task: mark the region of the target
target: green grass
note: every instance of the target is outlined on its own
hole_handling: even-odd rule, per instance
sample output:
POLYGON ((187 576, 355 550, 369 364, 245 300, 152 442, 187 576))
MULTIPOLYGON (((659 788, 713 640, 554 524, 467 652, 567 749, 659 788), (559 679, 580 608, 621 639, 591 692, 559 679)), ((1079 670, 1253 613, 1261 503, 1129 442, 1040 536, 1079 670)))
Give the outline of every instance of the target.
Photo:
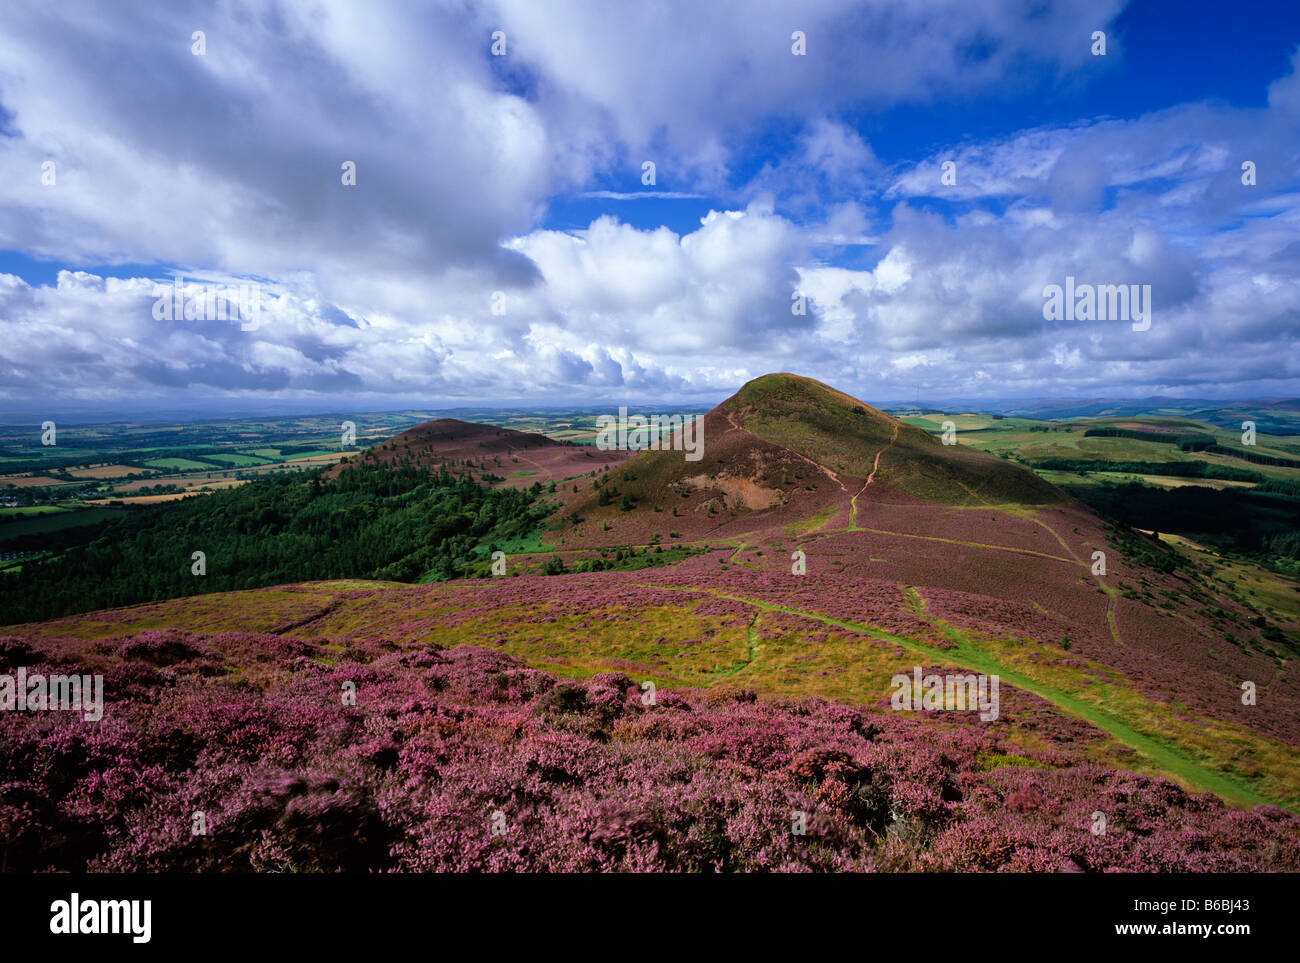
POLYGON ((268 459, 236 453, 223 453, 219 454, 206 455, 205 458, 213 462, 240 467, 266 464, 268 459))
POLYGON ((211 464, 190 459, 177 457, 155 459, 145 462, 146 467, 162 469, 174 469, 191 471, 200 470, 211 470, 217 467, 211 464))
POLYGON ((838 510, 840 506, 833 504, 804 520, 792 523, 783 529, 789 535, 796 536, 809 534, 822 528, 828 523, 838 510))
MULTIPOLYGON (((1186 744, 1141 731, 1109 708, 1119 706, 1120 702, 1099 696, 1095 690, 1086 698, 1016 670, 992 657, 972 642, 970 636, 938 620, 932 620, 956 647, 946 651, 952 661, 985 674, 996 674, 1005 682, 1046 699, 1067 713, 1088 721, 1139 753, 1153 770, 1174 776, 1186 785, 1215 793, 1226 800, 1243 805, 1277 804, 1300 811, 1300 798, 1268 798, 1253 787, 1224 774, 1218 767, 1222 761, 1198 759, 1187 752, 1186 744)), ((1171 728, 1187 724, 1174 722, 1171 728)), ((1109 691, 1117 687, 1105 686, 1109 691)))
POLYGON ((545 533, 541 531, 536 531, 528 535, 495 543, 497 549, 505 552, 507 556, 552 553, 557 552, 557 547, 545 540, 545 533))
MULTIPOLYGON (((1084 719, 1138 753, 1146 770, 1171 777, 1196 790, 1212 792, 1238 805, 1274 804, 1300 812, 1299 775, 1289 770, 1293 752, 1289 748, 1223 723, 1181 716, 1176 706, 1153 705, 1132 687, 1115 682, 1103 685, 1078 673, 1076 682, 1063 672, 1054 680, 1050 670, 1037 663, 1015 664, 1003 656, 1025 648, 1020 642, 995 656, 968 635, 936 618, 926 617, 955 647, 945 649, 854 622, 743 596, 700 589, 683 588, 674 590, 715 595, 771 611, 803 617, 898 646, 924 659, 927 664, 953 665, 988 675, 1045 699, 1069 715, 1084 719), (1223 771, 1245 748, 1280 755, 1283 760, 1269 771, 1284 774, 1271 781, 1266 792, 1223 771)), ((1119 678, 1113 670, 1097 666, 1113 679, 1119 678)))
POLYGON ((54 505, 43 505, 19 507, 0 508, 0 519, 15 519, 19 517, 30 518, 30 517, 57 513, 71 510, 68 506, 56 504, 54 505))
POLYGON ((1036 762, 1028 758, 1013 754, 990 753, 981 755, 978 760, 981 771, 988 771, 1009 766, 1020 766, 1034 768, 1041 768, 1045 764, 1036 762))
POLYGON ((932 420, 929 418, 921 416, 905 416, 899 419, 906 423, 919 427, 927 431, 937 433, 942 431, 942 427, 941 422, 932 420))

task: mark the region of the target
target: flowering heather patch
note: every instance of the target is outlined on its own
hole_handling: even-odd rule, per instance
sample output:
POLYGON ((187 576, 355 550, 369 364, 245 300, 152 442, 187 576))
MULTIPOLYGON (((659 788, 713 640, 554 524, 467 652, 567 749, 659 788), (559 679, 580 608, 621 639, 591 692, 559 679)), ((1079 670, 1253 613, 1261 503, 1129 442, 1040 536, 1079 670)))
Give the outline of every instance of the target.
POLYGON ((810 575, 798 578, 790 577, 787 566, 780 572, 756 572, 735 568, 728 571, 725 578, 715 576, 704 583, 697 575, 677 569, 652 573, 629 573, 643 582, 711 590, 719 593, 761 598, 772 603, 871 626, 896 635, 920 635, 930 630, 930 624, 909 612, 899 584, 882 579, 867 578, 839 579, 829 575, 810 575))
MULTIPOLYGON (((1243 606, 1208 585, 1182 575, 1131 569, 1113 549, 1108 552, 1108 575, 1098 580, 1084 563, 919 539, 837 533, 806 543, 810 574, 793 578, 781 564, 757 572, 733 565, 724 573, 684 565, 664 572, 630 573, 645 583, 672 584, 746 596, 884 630, 941 648, 948 647, 928 618, 938 618, 960 629, 1057 647, 1067 638, 1072 654, 1114 667, 1155 700, 1173 699, 1195 711, 1225 720, 1293 746, 1300 744, 1300 701, 1294 694, 1300 681, 1300 660, 1273 658, 1243 606), (1268 713, 1240 702, 1240 682, 1253 679, 1268 699, 1268 713), (911 609, 903 591, 915 585, 928 606, 923 618, 911 609), (1121 596, 1120 588, 1136 583, 1148 595, 1140 600, 1121 596), (886 563, 868 561, 879 552, 889 557, 886 563), (843 562, 842 569, 829 569, 829 558, 843 562)), ((1082 560, 1093 540, 1105 543, 1096 527, 1087 541, 1071 529, 1085 530, 1077 512, 1062 509, 1041 513, 1082 560)), ((946 510, 959 519, 983 518, 977 511, 946 510)), ((1045 529, 1036 528, 1051 542, 1050 553, 1066 552, 1045 529)), ((1011 523, 1034 527, 1023 519, 1010 518, 1011 523)), ((789 559, 766 550, 764 558, 789 559)))
MULTIPOLYGON (((1169 782, 1087 764, 1075 748, 1087 729, 1071 722, 1038 730, 1038 751, 1014 743, 1008 725, 920 718, 819 700, 761 700, 744 689, 661 691, 654 705, 644 705, 637 681, 618 672, 565 681, 508 657, 472 647, 397 646, 381 640, 305 639, 254 633, 194 633, 168 629, 89 643, 67 638, 10 637, 0 642, 5 663, 91 667, 106 673, 106 715, 98 725, 64 714, 0 713, 0 831, 7 870, 215 871, 646 870, 689 871, 900 870, 1300 870, 1300 818, 1268 806, 1236 812, 1209 795, 1191 795, 1169 782), (1107 834, 1091 835, 1090 814, 1107 813, 1107 834), (194 813, 204 813, 206 833, 194 834, 194 813), (355 706, 340 697, 348 682, 355 684, 355 706), (806 835, 792 831, 799 813, 806 816, 806 835)), ((1033 697, 1008 693, 1008 708, 1018 699, 1031 711, 1033 697)))

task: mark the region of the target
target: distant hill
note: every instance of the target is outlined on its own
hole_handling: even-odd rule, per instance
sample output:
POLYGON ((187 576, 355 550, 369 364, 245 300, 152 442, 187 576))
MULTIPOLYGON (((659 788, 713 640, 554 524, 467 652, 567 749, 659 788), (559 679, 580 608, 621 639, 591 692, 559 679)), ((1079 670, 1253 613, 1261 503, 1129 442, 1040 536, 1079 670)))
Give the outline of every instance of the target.
MULTIPOLYGON (((457 474, 467 470, 475 480, 499 481, 514 486, 551 482, 582 474, 627 459, 630 453, 619 451, 603 452, 589 446, 580 446, 554 440, 540 434, 445 418, 419 424, 356 456, 371 462, 390 465, 408 464, 434 471, 444 468, 457 474)), ((334 477, 347 466, 343 463, 330 471, 329 477, 334 477)))
POLYGON ((1238 401, 1221 401, 1198 399, 1151 398, 1131 400, 1104 399, 1088 400, 1042 400, 995 403, 981 407, 977 404, 974 410, 988 410, 1005 415, 1050 420, 1089 418, 1156 417, 1179 418, 1206 423, 1222 428, 1239 428, 1243 420, 1255 421, 1258 431, 1273 434, 1300 434, 1300 399, 1253 399, 1238 401))

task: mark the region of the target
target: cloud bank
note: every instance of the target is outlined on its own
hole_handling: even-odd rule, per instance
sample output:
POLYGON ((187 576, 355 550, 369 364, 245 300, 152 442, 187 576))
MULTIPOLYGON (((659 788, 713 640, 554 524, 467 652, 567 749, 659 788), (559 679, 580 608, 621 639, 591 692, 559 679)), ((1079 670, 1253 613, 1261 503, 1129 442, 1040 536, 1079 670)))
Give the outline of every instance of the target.
MULTIPOLYGON (((1111 26, 1122 4, 837 2, 634 5, 503 2, 480 4, 133 4, 7 5, 0 18, 0 249, 66 267, 51 284, 0 271, 0 406, 193 399, 454 401, 716 398, 766 370, 799 370, 873 399, 1174 394, 1206 397, 1300 394, 1295 342, 1300 320, 1300 79, 1295 56, 1257 106, 1188 102, 1132 117, 1073 117, 978 139, 951 127, 911 157, 879 150, 866 117, 957 97, 978 106, 1018 82, 1084 83, 1099 67, 1086 38, 1111 26), (1152 285, 1153 326, 1044 320, 1043 288, 1069 276, 1094 283, 1152 285), (261 322, 154 319, 155 285, 179 275, 196 284, 257 283, 263 293, 261 322), (553 216, 572 197, 602 208, 577 226, 553 216), (805 33, 807 55, 792 54, 793 32, 805 33), (504 33, 505 56, 492 56, 493 31, 504 33), (669 207, 697 205, 687 225, 669 207), (643 161, 655 162, 655 184, 642 182, 643 161), (93 265, 153 265, 124 273, 93 265)), ((1107 57, 1124 56, 1118 33, 1107 57)))

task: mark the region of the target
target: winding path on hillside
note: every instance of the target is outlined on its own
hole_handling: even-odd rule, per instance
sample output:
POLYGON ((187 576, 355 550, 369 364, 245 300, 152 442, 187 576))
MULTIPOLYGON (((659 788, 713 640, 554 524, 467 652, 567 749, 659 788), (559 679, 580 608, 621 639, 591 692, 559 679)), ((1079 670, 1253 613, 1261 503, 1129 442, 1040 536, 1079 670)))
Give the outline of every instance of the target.
MULTIPOLYGON (((1045 700, 1066 714, 1086 721, 1147 758, 1158 774, 1177 777, 1197 790, 1213 792, 1225 800, 1241 805, 1283 805, 1278 801, 1261 796, 1251 788, 1187 755, 1174 746, 1136 730, 1101 706, 1088 702, 1049 684, 1009 667, 975 645, 967 634, 926 612, 924 600, 917 594, 923 619, 953 643, 953 648, 939 648, 874 627, 832 617, 820 613, 714 589, 644 583, 640 587, 705 595, 809 619, 896 645, 926 658, 931 665, 952 665, 987 675, 997 675, 999 679, 1045 700)), ((752 665, 759 655, 756 640, 748 636, 750 657, 747 664, 752 665)), ((756 620, 749 623, 749 632, 756 631, 756 620)))
POLYGON ((890 439, 886 445, 875 455, 873 467, 861 489, 851 497, 848 525, 848 531, 854 531, 859 530, 856 523, 857 511, 857 503, 858 499, 872 483, 878 471, 882 455, 894 445, 897 439, 900 425, 895 423, 890 439))
POLYGON ((1012 546, 1001 545, 929 535, 871 528, 858 527, 854 529, 845 528, 839 529, 831 529, 814 533, 805 540, 812 541, 840 534, 852 532, 875 534, 899 538, 907 538, 951 544, 1036 557, 1077 565, 1077 560, 1040 551, 1012 546))
MULTIPOLYGON (((1113 641, 1120 646, 1126 645, 1119 632, 1116 617, 1117 591, 1103 581, 1102 576, 1092 575, 1107 598, 1106 619, 1108 631, 1113 641)), ((1041 518, 1039 511, 1027 516, 1011 514, 1015 517, 1025 517, 1051 534, 1054 538, 1069 555, 1071 560, 1092 574, 1092 568, 1089 562, 1083 560, 1060 534, 1049 524, 1041 518)), ((991 510, 1002 511, 998 506, 958 479, 958 484, 973 498, 991 510)), ((856 525, 857 494, 852 500, 848 527, 846 531, 865 531, 856 525)), ((875 467, 867 481, 868 486, 871 482, 878 468, 880 457, 889 446, 876 455, 875 467)), ((1026 550, 1017 550, 1025 553, 1065 561, 1062 557, 1026 550)), ((898 533, 888 533, 878 530, 864 529, 882 534, 892 534, 902 537, 927 537, 898 533)), ((981 543, 958 542, 973 545, 981 543)), ((987 549, 995 546, 981 545, 987 549)), ((866 489, 865 484, 859 494, 866 489)), ((895 439, 898 434, 895 426, 895 439)))
POLYGON ((1107 597, 1106 619, 1110 635, 1115 643, 1121 646, 1125 645, 1119 632, 1116 618, 1117 590, 1104 582, 1101 576, 1092 573, 1092 566, 1077 555, 1061 535, 1050 525, 1039 517, 1036 513, 1032 520, 1050 533, 1075 560, 1091 574, 1107 597))
MULTIPOLYGON (((1015 517, 1025 517, 1051 534, 1072 559, 1091 574, 1107 598, 1106 617, 1107 627, 1112 640, 1119 646, 1125 645, 1119 632, 1116 617, 1117 590, 1105 583, 1100 576, 1092 573, 1092 566, 1081 558, 1061 535, 1049 524, 1040 517, 1040 512, 1036 511, 1031 515, 1024 516, 1005 512, 1015 517)), ((999 507, 959 480, 958 484, 986 507, 996 511, 1002 511, 999 507)))

